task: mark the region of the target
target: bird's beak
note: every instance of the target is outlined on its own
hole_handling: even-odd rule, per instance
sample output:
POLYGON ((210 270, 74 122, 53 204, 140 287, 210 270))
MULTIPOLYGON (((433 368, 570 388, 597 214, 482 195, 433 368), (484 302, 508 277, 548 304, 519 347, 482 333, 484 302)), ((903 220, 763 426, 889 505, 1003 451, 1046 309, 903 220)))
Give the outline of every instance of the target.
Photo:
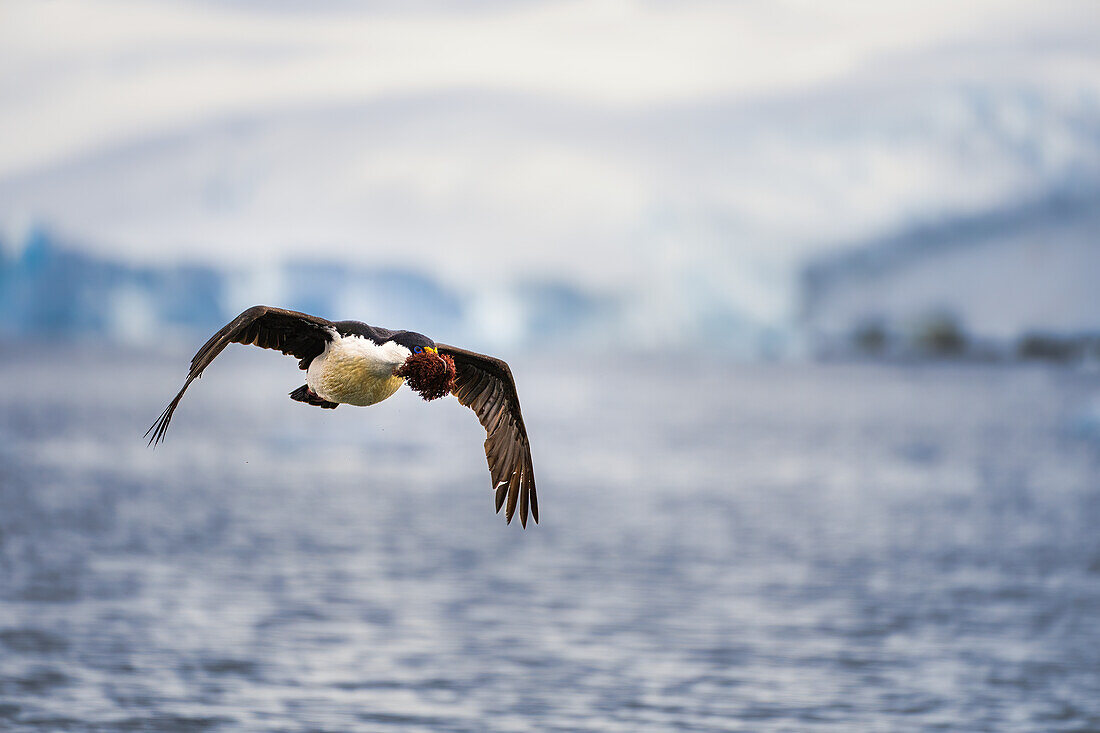
POLYGON ((438 353, 436 348, 430 347, 424 347, 424 350, 433 354, 437 354, 438 353))

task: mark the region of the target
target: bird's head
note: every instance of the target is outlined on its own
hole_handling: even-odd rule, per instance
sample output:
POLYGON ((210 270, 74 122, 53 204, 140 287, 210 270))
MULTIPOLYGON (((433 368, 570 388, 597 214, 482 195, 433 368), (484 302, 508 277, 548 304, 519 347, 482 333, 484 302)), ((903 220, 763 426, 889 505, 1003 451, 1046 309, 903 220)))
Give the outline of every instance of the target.
POLYGON ((392 334, 390 339, 395 343, 405 347, 413 354, 417 354, 427 350, 436 351, 436 343, 428 337, 420 333, 409 331, 399 331, 392 334))
POLYGON ((402 365, 393 372, 404 379, 409 386, 426 400, 435 400, 448 394, 453 390, 456 371, 453 359, 448 354, 440 354, 434 341, 421 334, 410 332, 402 332, 394 336, 393 341, 408 348, 411 353, 402 365))

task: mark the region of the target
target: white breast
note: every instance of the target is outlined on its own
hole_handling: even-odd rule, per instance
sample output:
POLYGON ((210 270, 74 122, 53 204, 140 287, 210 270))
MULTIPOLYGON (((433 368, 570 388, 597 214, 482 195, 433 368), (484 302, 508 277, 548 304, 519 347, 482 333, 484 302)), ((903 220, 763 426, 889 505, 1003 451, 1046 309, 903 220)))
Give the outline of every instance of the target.
POLYGON ((307 372, 307 384, 311 390, 323 398, 332 402, 362 406, 374 404, 389 397, 400 387, 404 380, 393 375, 393 370, 401 365, 411 353, 408 349, 393 342, 378 345, 368 339, 357 336, 337 337, 326 345, 325 351, 311 362, 307 372))

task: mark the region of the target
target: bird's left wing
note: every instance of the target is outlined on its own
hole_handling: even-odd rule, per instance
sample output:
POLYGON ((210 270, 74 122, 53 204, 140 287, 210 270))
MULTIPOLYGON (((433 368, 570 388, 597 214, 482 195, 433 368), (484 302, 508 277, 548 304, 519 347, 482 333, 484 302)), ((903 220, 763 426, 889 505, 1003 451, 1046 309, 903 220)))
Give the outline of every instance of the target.
POLYGON ((299 312, 267 306, 255 306, 244 311, 210 338, 193 357, 188 375, 183 387, 146 433, 152 446, 161 442, 174 412, 188 387, 231 342, 279 350, 300 359, 299 368, 306 369, 312 359, 323 352, 325 343, 333 338, 333 324, 325 319, 299 312))
POLYGON ((473 410, 488 434, 484 445, 492 481, 496 492, 495 502, 498 513, 507 500, 505 511, 506 521, 510 523, 518 504, 521 524, 526 527, 528 513, 538 523, 538 508, 530 446, 521 411, 515 383, 507 363, 499 359, 439 343, 438 352, 452 357, 455 364, 455 385, 452 391, 459 401, 473 410))

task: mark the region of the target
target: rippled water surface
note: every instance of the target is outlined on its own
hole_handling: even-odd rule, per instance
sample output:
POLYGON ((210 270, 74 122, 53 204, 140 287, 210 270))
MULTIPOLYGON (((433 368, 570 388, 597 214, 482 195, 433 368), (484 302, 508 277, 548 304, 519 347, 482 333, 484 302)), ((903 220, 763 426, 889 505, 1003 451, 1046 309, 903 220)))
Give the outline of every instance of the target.
POLYGON ((184 376, 186 360, 6 345, 0 357, 0 730, 376 731, 1099 730, 1100 709, 1100 376, 1063 371, 979 367, 749 366, 631 361, 585 365, 548 355, 514 363, 535 448, 543 525, 523 531, 494 515, 476 418, 454 402, 425 404, 404 393, 379 406, 325 411, 291 402, 285 394, 303 381, 292 361, 258 349, 228 352, 190 391, 162 448, 150 452, 140 438, 184 376))

